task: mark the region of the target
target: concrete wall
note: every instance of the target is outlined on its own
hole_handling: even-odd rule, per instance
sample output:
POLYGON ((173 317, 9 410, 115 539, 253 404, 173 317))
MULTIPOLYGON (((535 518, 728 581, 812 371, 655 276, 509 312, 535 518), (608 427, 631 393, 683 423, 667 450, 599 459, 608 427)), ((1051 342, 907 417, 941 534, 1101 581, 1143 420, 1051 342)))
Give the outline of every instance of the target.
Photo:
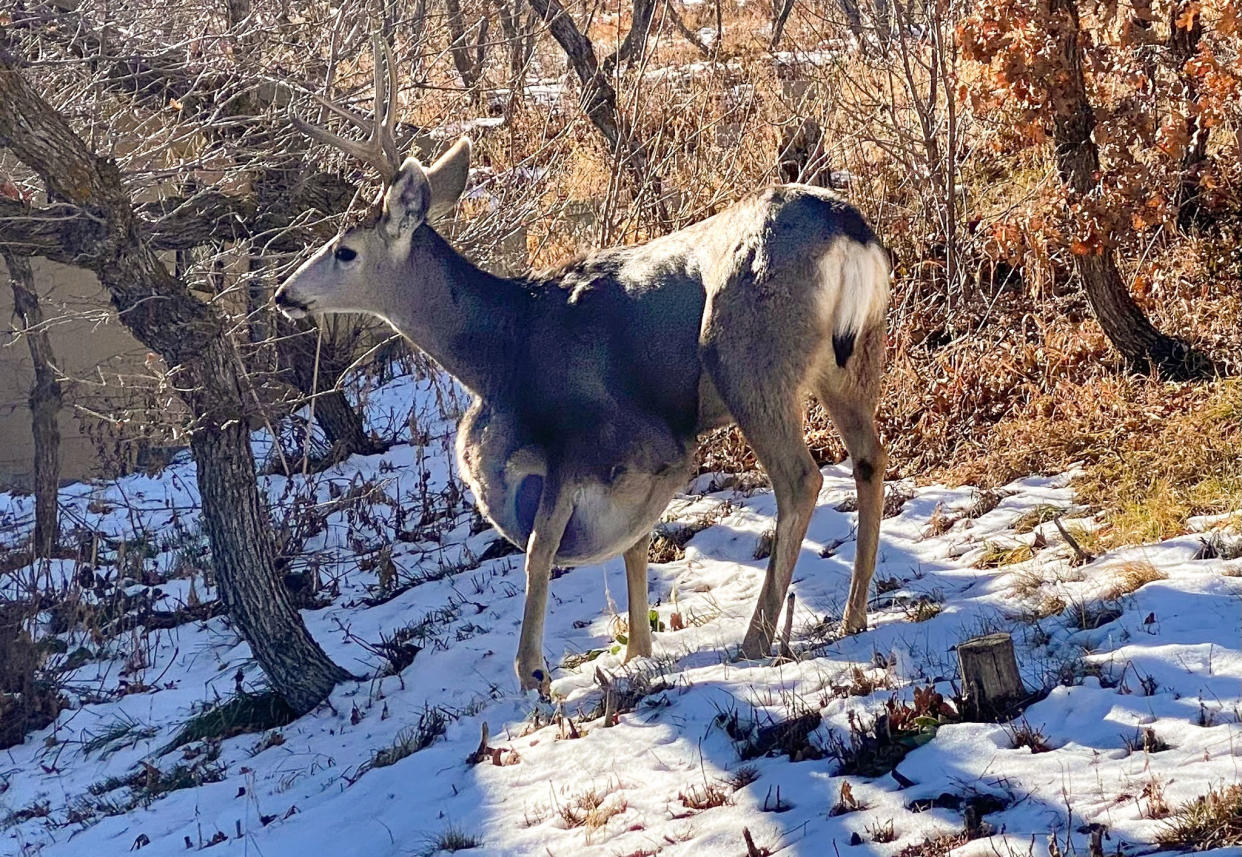
MULTIPOLYGON (((62 381, 65 405, 60 417, 62 479, 71 480, 106 474, 95 444, 83 433, 83 422, 99 422, 82 411, 84 407, 106 415, 113 405, 133 399, 141 389, 150 387, 142 378, 151 376, 145 365, 148 351, 123 328, 110 306, 106 292, 91 273, 39 259, 31 259, 34 278, 58 367, 69 380, 62 381)), ((34 450, 28 399, 34 376, 27 343, 16 335, 20 323, 15 315, 7 270, 0 261, 0 490, 29 488, 34 450)))

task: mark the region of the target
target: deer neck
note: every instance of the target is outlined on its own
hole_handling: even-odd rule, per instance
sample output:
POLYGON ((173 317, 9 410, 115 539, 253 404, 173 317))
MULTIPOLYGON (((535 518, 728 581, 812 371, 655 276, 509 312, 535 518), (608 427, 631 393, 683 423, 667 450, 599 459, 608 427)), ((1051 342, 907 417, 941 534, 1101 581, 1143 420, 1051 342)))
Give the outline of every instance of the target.
POLYGON ((510 382, 519 359, 521 320, 529 297, 517 281, 492 275, 470 262, 429 226, 423 225, 412 234, 407 275, 394 291, 395 301, 387 317, 390 323, 474 394, 485 398, 501 392, 510 382))

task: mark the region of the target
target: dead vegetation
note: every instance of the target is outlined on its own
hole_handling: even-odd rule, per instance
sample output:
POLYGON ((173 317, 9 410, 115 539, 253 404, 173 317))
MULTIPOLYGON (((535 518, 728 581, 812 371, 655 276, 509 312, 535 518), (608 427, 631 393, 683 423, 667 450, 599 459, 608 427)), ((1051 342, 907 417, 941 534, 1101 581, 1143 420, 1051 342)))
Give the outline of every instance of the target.
POLYGON ((1210 789, 1206 794, 1172 811, 1165 822, 1167 826, 1157 834, 1157 842, 1164 847, 1196 851, 1201 851, 1242 845, 1242 785, 1231 785, 1210 789))
POLYGON ((272 692, 254 693, 239 692, 231 698, 207 707, 189 719, 173 740, 160 751, 161 755, 187 744, 198 741, 219 741, 242 734, 264 731, 284 726, 296 719, 296 715, 279 696, 272 692))
POLYGON ((794 762, 824 758, 824 749, 811 737, 822 721, 821 712, 803 707, 783 719, 753 707, 745 714, 737 706, 717 714, 715 721, 735 743, 739 758, 744 761, 767 756, 784 755, 794 762))
POLYGON ((839 798, 829 810, 829 816, 833 817, 867 809, 867 805, 854 796, 852 785, 847 781, 843 781, 839 791, 839 798))
POLYGON ((678 793, 678 800, 682 806, 697 812, 721 806, 732 805, 733 801, 731 793, 720 785, 709 783, 693 784, 678 793))
POLYGON ((1044 733, 1043 729, 1032 725, 1024 716, 1020 721, 1013 722, 1006 727, 1011 743, 1011 747, 1015 749, 1024 748, 1029 749, 1032 754, 1049 752, 1053 749, 1044 733))
POLYGON ((0 750, 22 742, 27 731, 44 727, 55 720, 63 705, 60 690, 53 678, 43 668, 46 651, 35 644, 27 628, 33 624, 35 610, 33 606, 20 603, 0 603, 0 750))
POLYGON ((424 854, 431 855, 442 852, 449 853, 480 848, 484 844, 482 838, 457 826, 449 825, 447 828, 429 837, 424 854))
POLYGON ((996 542, 986 542, 981 555, 973 564, 975 568, 983 569, 1000 568, 1025 562, 1033 558, 1035 553, 1034 548, 1030 545, 1024 543, 1012 544, 996 542))
POLYGON ((1163 739, 1150 727, 1141 727, 1136 730, 1135 734, 1124 738, 1124 742, 1128 752, 1159 753, 1170 749, 1170 745, 1163 739))
POLYGON ((613 794, 617 786, 613 784, 589 789, 573 797, 558 807, 557 814, 565 829, 586 828, 592 830, 600 828, 607 824, 610 819, 625 812, 629 806, 624 796, 613 794))
POLYGON ((959 720, 959 714, 933 687, 918 687, 913 690, 911 702, 900 700, 895 695, 886 702, 884 708, 871 719, 852 710, 848 713, 849 733, 845 737, 834 736, 828 741, 827 754, 839 762, 838 775, 877 777, 892 772, 908 753, 933 739, 940 725, 959 720))
POLYGON ((1134 560, 1108 568, 1109 587, 1100 595, 1104 601, 1115 601, 1138 590, 1145 585, 1168 577, 1156 568, 1149 560, 1134 560))
MULTIPOLYGON (((1100 376, 1076 388, 1069 385, 1025 418, 1012 417, 996 425, 990 448, 979 460, 959 463, 952 469, 951 478, 983 484, 1001 484, 1024 473, 1061 471, 1072 462, 1080 462, 1084 471, 1074 482, 1079 500, 1102 513, 1104 525, 1098 536, 1095 549, 1155 541, 1183 533, 1191 516, 1229 513, 1242 508, 1242 381, 1228 378, 1194 386, 1100 376)), ((1039 515, 1019 520, 1033 526, 1039 515)))
POLYGON ((360 765, 356 773, 349 781, 355 781, 372 769, 394 765, 403 759, 430 746, 444 734, 455 715, 442 707, 428 706, 421 711, 417 724, 403 729, 398 733, 393 743, 374 752, 368 761, 360 765))
POLYGON ((958 834, 943 834, 938 836, 925 838, 921 843, 913 844, 905 847, 896 853, 893 857, 948 857, 954 850, 967 843, 970 839, 965 832, 958 834))
POLYGON ((735 792, 749 785, 759 779, 760 774, 756 767, 749 765, 741 765, 725 779, 726 784, 730 786, 735 792))

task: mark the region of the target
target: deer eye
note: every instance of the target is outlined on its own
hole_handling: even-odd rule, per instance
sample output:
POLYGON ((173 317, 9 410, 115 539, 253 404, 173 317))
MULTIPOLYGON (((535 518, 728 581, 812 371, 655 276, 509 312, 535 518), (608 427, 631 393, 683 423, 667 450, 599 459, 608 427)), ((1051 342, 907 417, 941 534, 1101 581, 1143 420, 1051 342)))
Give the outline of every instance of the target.
POLYGON ((334 257, 338 262, 347 263, 353 261, 357 256, 356 251, 348 247, 342 246, 338 246, 334 253, 334 257))

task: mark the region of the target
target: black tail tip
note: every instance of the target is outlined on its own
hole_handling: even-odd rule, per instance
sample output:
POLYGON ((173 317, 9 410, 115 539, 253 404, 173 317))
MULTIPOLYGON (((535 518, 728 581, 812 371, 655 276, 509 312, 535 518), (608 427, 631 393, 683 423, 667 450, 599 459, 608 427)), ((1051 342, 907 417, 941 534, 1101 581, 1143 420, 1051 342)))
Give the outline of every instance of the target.
POLYGON ((856 335, 852 332, 848 333, 834 333, 832 343, 836 361, 838 366, 844 368, 849 358, 852 354, 855 346, 856 335))

